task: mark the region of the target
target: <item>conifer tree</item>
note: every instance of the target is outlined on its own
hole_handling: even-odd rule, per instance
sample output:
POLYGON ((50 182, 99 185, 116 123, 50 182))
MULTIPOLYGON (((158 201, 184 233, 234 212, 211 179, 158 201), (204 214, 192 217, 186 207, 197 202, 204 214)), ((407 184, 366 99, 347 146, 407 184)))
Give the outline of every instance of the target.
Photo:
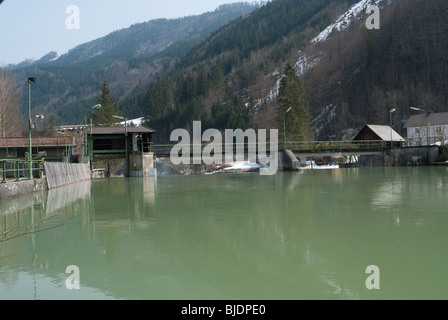
POLYGON ((311 116, 308 103, 305 92, 300 79, 297 75, 292 65, 288 61, 284 68, 284 74, 280 83, 279 94, 277 101, 277 119, 278 125, 282 130, 285 129, 287 141, 312 141, 314 137, 313 129, 311 123, 311 116), (286 111, 290 108, 289 112, 286 111))
POLYGON ((91 114, 92 120, 94 125, 99 126, 111 126, 120 121, 113 116, 121 116, 122 114, 118 108, 114 97, 111 92, 105 79, 101 88, 101 96, 97 97, 96 101, 98 105, 92 110, 91 114))

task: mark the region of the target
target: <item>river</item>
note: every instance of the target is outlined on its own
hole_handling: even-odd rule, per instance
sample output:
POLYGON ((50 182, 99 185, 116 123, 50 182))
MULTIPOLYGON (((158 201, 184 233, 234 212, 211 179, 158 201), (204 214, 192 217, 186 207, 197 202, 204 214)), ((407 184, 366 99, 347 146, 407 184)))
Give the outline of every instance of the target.
POLYGON ((164 299, 258 300, 349 299, 448 299, 448 167, 383 167, 371 168, 320 170, 305 170, 301 172, 281 172, 273 176, 261 176, 257 174, 225 174, 186 176, 160 176, 156 178, 115 178, 83 182, 57 189, 0 202, 0 299, 164 299), (376 266, 375 271, 369 272, 368 266, 376 266), (78 279, 80 288, 73 287, 78 279), (368 287, 367 283, 375 284, 375 288, 368 287))

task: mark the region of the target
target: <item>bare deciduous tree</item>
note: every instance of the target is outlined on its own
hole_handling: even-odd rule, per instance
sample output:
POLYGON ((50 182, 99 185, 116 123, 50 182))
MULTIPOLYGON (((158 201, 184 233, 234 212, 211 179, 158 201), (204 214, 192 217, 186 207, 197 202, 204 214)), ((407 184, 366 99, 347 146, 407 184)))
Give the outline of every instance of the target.
POLYGON ((20 101, 18 93, 17 86, 16 82, 12 73, 8 71, 0 69, 0 137, 5 137, 18 136, 21 130, 20 125, 20 101))

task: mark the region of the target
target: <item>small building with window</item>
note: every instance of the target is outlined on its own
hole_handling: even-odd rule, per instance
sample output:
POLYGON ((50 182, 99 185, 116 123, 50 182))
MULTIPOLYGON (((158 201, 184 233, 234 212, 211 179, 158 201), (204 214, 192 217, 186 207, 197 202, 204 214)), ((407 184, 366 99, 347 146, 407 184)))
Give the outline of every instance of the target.
POLYGON ((114 176, 150 176, 150 170, 153 169, 153 153, 151 152, 152 136, 156 131, 153 129, 142 126, 121 126, 110 127, 89 127, 87 130, 88 141, 87 142, 87 148, 93 171, 102 171, 105 176, 113 177, 114 176))
POLYGON ((353 140, 358 141, 366 141, 375 142, 381 143, 382 146, 387 147, 401 147, 405 143, 405 139, 389 126, 383 125, 365 125, 360 131, 354 138, 353 140))
POLYGON ((436 113, 431 112, 426 114, 422 113, 413 115, 409 118, 404 127, 406 128, 407 134, 408 146, 423 146, 439 144, 446 144, 448 141, 448 112, 436 113))

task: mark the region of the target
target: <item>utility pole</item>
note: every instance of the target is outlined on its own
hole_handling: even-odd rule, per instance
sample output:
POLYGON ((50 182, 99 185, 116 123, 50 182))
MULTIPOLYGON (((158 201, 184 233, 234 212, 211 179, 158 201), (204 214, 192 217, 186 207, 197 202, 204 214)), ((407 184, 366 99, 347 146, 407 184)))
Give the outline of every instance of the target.
POLYGON ((31 179, 33 178, 32 173, 32 150, 31 131, 32 127, 31 110, 31 83, 35 83, 37 78, 31 77, 29 79, 28 77, 29 97, 29 122, 28 120, 29 128, 29 137, 28 166, 28 178, 31 179))

